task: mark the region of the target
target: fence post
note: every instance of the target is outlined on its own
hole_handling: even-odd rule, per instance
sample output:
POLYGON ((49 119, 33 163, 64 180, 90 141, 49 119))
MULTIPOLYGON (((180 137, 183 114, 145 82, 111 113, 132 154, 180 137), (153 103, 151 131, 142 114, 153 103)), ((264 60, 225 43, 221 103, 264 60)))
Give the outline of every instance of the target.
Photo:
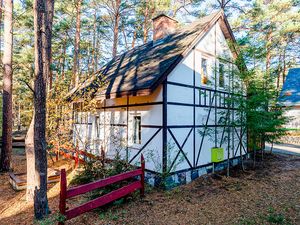
POLYGON ((78 150, 76 147, 75 152, 75 168, 77 168, 79 164, 79 157, 78 150))
MULTIPOLYGON (((66 207, 66 198, 67 186, 66 173, 65 169, 62 169, 61 171, 60 188, 60 195, 59 210, 62 215, 65 215, 66 207)), ((59 225, 63 225, 64 224, 63 222, 59 222, 59 225)))
POLYGON ((144 196, 145 186, 145 161, 142 153, 141 155, 141 168, 142 172, 141 177, 141 187, 142 185, 140 192, 140 196, 142 197, 144 196))

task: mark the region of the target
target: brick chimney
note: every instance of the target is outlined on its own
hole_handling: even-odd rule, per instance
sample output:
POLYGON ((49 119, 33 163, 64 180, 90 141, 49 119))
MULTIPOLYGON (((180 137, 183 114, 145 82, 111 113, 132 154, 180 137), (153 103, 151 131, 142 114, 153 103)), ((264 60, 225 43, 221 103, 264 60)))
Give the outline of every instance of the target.
POLYGON ((176 29, 178 25, 178 21, 164 14, 161 14, 152 19, 153 23, 153 41, 155 41, 163 38, 175 32, 176 29))

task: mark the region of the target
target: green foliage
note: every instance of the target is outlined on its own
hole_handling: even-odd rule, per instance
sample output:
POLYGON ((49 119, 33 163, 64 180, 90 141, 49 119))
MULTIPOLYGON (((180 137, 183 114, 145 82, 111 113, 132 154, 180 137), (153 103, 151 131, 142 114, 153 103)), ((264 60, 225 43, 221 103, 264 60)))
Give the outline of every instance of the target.
MULTIPOLYGON (((93 161, 87 162, 84 166, 83 170, 81 171, 72 179, 71 184, 73 185, 77 185, 89 183, 95 181, 112 176, 128 171, 133 169, 133 166, 132 166, 119 158, 120 157, 116 157, 115 159, 108 163, 103 163, 99 161, 93 161)), ((127 181, 123 181, 104 187, 106 188, 97 189, 89 193, 89 197, 90 199, 94 199, 112 191, 123 186, 125 186, 123 185, 129 182, 127 181)), ((119 200, 113 204, 119 204, 123 203, 123 199, 119 200)))
POLYGON ((54 225, 58 223, 59 222, 64 222, 66 220, 65 216, 59 213, 54 213, 56 214, 52 214, 48 216, 42 220, 36 220, 35 219, 34 224, 39 225, 54 225))
POLYGON ((167 158, 167 162, 166 171, 163 171, 163 164, 161 156, 161 154, 158 150, 148 149, 146 154, 145 157, 146 162, 150 162, 154 165, 155 171, 159 172, 158 176, 160 180, 159 185, 159 187, 163 188, 167 188, 168 186, 168 177, 169 179, 171 173, 175 171, 178 167, 184 160, 184 155, 180 154, 174 164, 172 164, 174 161, 176 157, 178 151, 179 151, 176 145, 172 142, 168 142, 166 147, 167 158))

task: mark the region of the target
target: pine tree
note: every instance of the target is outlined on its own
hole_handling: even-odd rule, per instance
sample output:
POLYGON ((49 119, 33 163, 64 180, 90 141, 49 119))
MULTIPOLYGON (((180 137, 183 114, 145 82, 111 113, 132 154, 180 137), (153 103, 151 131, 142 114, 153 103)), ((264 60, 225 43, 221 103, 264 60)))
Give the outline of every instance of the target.
POLYGON ((2 135, 2 147, 0 163, 0 170, 5 171, 10 170, 11 166, 12 142, 12 128, 13 124, 12 117, 12 78, 13 74, 12 65, 13 41, 13 0, 4 0, 4 43, 3 66, 3 105, 2 110, 3 108, 2 135))

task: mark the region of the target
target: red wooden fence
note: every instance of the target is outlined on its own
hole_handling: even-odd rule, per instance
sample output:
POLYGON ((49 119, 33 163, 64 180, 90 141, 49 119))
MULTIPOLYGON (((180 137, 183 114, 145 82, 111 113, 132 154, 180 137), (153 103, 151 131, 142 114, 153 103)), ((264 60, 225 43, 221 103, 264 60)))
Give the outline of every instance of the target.
MULTIPOLYGON (((61 169, 60 194, 60 198, 59 209, 61 214, 65 216, 66 220, 68 220, 78 216, 81 214, 102 206, 112 202, 125 196, 137 190, 140 190, 140 197, 144 196, 144 181, 145 163, 143 155, 141 155, 141 168, 110 177, 97 181, 68 189, 67 188, 66 174, 65 169, 61 169), (66 210, 66 199, 83 194, 89 192, 98 188, 102 188, 112 184, 132 178, 140 175, 140 180, 135 181, 129 184, 111 192, 102 196, 85 203, 72 209, 66 210)), ((63 224, 62 222, 58 224, 63 224)))
POLYGON ((101 156, 98 156, 87 152, 82 150, 79 150, 78 147, 73 148, 72 146, 66 145, 62 145, 59 149, 57 146, 57 148, 53 150, 56 154, 56 161, 58 161, 58 156, 61 155, 65 158, 74 160, 75 162, 75 167, 78 167, 79 163, 82 164, 86 163, 85 160, 85 159, 90 158, 88 159, 93 160, 108 161, 109 163, 109 159, 105 159, 105 155, 104 150, 101 149, 101 156))

